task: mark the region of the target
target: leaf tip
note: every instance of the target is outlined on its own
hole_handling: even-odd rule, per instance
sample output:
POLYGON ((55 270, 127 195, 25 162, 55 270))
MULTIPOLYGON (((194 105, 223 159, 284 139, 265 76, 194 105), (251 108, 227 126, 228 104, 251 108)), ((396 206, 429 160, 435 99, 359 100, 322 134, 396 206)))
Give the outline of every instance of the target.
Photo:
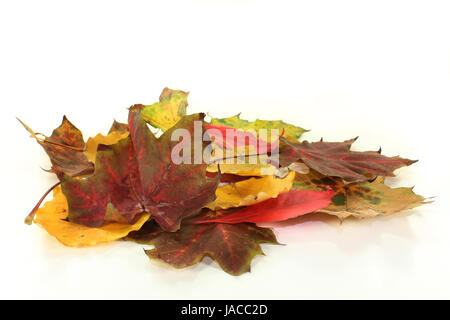
POLYGON ((17 117, 16 118, 22 125, 31 135, 31 137, 36 137, 36 136, 33 130, 21 120, 17 117))
POLYGON ((135 104, 128 108, 129 111, 138 111, 142 110, 145 106, 141 104, 135 104))

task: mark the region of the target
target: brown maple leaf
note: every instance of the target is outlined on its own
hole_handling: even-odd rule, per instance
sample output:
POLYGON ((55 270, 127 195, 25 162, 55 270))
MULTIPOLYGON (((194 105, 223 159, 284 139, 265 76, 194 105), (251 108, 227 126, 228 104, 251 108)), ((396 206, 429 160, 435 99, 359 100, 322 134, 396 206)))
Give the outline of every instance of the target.
POLYGON ((114 120, 112 125, 108 133, 109 134, 115 132, 117 132, 124 133, 129 131, 128 124, 117 122, 119 121, 114 120))
POLYGON ((361 218, 372 217, 380 215, 389 215, 404 210, 411 209, 424 204, 430 203, 430 200, 414 193, 412 188, 403 187, 397 188, 392 188, 384 184, 384 177, 379 177, 372 181, 365 181, 346 184, 341 178, 327 177, 313 170, 307 174, 297 174, 294 182, 293 189, 300 190, 326 190, 331 188, 335 193, 330 205, 317 211, 337 216, 341 220, 350 216, 361 218))
POLYGON ((43 134, 36 133, 22 121, 18 119, 21 124, 29 131, 31 135, 44 149, 48 155, 52 164, 52 167, 50 171, 54 173, 61 179, 63 175, 78 176, 91 174, 94 169, 94 165, 90 162, 88 160, 84 153, 85 149, 85 143, 81 131, 77 128, 64 116, 61 125, 53 131, 52 135, 48 137, 44 135, 45 139, 38 137, 43 134))
POLYGON ((325 142, 321 141, 312 143, 305 141, 296 144, 281 137, 278 154, 279 158, 278 163, 274 160, 270 161, 275 165, 285 167, 296 161, 300 160, 307 166, 326 176, 339 177, 349 182, 363 181, 375 178, 377 176, 394 176, 394 170, 403 166, 407 166, 418 161, 395 157, 387 157, 382 155, 378 152, 372 151, 358 152, 349 150, 352 144, 357 138, 341 142, 325 142))

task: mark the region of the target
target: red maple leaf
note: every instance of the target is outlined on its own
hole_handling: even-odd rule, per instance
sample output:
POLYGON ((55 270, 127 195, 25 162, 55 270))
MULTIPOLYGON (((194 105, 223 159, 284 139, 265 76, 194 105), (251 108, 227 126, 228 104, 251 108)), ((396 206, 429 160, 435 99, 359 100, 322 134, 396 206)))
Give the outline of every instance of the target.
POLYGON ((331 189, 326 191, 316 191, 294 190, 281 194, 276 198, 272 198, 256 204, 236 210, 230 213, 225 211, 218 214, 212 214, 212 218, 205 215, 194 220, 198 224, 205 223, 223 223, 232 224, 244 222, 248 222, 259 223, 281 221, 296 217, 319 210, 326 207, 331 203, 331 198, 335 195, 331 189))
POLYGON ((182 218, 196 214, 205 205, 214 200, 216 191, 220 176, 211 179, 206 177, 206 164, 175 164, 171 158, 171 150, 179 142, 170 140, 174 130, 181 129, 187 130, 192 136, 195 121, 203 121, 204 114, 195 114, 182 118, 175 126, 168 130, 158 139, 151 133, 144 120, 140 118, 141 106, 135 106, 130 109, 128 125, 131 133, 128 137, 111 146, 100 145, 97 152, 94 174, 84 179, 80 179, 65 175, 62 181, 62 189, 68 201, 69 209, 68 217, 70 221, 94 227, 102 225, 104 221, 119 221, 133 223, 137 215, 144 212, 149 212, 159 225, 166 231, 174 231, 178 229, 182 218))
POLYGON ((208 224, 191 224, 187 223, 182 225, 181 229, 176 232, 163 232, 157 225, 150 221, 140 230, 132 233, 128 236, 128 239, 137 241, 138 243, 154 245, 154 249, 145 251, 149 258, 161 260, 177 268, 181 268, 193 265, 202 261, 205 256, 208 256, 215 260, 221 267, 225 271, 232 275, 239 275, 245 272, 249 272, 252 259, 257 255, 264 254, 259 244, 262 243, 275 244, 279 244, 271 229, 259 227, 251 223, 229 224, 214 223, 208 224))

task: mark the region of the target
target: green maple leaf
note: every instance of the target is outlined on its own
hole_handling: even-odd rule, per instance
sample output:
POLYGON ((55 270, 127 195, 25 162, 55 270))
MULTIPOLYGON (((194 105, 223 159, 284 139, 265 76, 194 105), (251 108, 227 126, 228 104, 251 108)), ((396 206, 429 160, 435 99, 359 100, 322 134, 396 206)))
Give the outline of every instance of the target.
POLYGON ((309 131, 299 127, 295 126, 284 122, 279 120, 276 121, 262 120, 257 119, 253 122, 241 119, 239 114, 231 117, 225 118, 211 118, 211 125, 219 125, 233 128, 245 131, 248 130, 254 130, 258 133, 260 129, 266 129, 270 141, 270 129, 278 129, 280 135, 282 134, 287 139, 292 141, 296 141, 300 138, 303 133, 309 131))
POLYGON ((146 105, 142 107, 142 118, 151 125, 156 128, 161 128, 164 132, 177 123, 180 119, 186 115, 186 108, 188 105, 187 98, 189 93, 179 90, 173 90, 166 87, 162 92, 160 96, 159 101, 151 105, 146 105))

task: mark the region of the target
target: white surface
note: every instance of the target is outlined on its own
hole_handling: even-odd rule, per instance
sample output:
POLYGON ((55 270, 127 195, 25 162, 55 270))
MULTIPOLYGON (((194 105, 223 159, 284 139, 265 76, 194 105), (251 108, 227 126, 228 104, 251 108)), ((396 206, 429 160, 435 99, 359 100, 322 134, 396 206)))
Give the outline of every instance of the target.
POLYGON ((447 1, 201 1, 165 1, 158 7, 150 1, 0 1, 0 100, 2 131, 2 158, 0 253, 0 298, 383 298, 450 298, 450 244, 448 110, 450 106, 450 7, 447 1), (436 203, 390 217, 359 221, 347 220, 341 225, 334 219, 299 219, 303 223, 278 226, 275 231, 280 241, 288 246, 263 246, 267 256, 254 259, 251 272, 240 277, 229 276, 210 261, 181 271, 149 260, 136 243, 118 242, 93 248, 77 249, 65 247, 39 227, 23 225, 23 219, 41 195, 57 179, 39 168, 49 168, 47 157, 13 117, 18 116, 36 130, 48 133, 59 124, 64 113, 84 132, 86 138, 100 132, 106 133, 113 119, 125 121, 127 112, 125 108, 135 103, 153 103, 164 86, 192 91, 189 100, 191 112, 205 111, 219 117, 242 112, 242 118, 282 119, 312 130, 304 139, 336 141, 359 136, 355 149, 372 151, 382 145, 384 154, 421 159, 415 165, 398 171, 398 177, 389 181, 396 186, 416 186, 416 192, 425 196, 437 196, 436 203))

